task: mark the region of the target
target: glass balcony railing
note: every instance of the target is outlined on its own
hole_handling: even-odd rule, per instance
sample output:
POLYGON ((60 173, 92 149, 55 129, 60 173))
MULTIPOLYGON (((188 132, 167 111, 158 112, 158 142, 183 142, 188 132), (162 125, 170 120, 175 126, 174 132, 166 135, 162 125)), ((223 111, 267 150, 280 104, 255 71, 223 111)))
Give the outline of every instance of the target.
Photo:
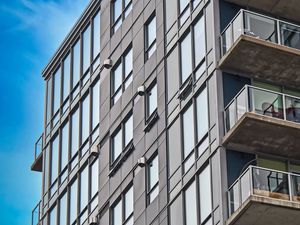
POLYGON ((36 160, 42 152, 43 148, 43 133, 36 142, 35 145, 35 149, 34 160, 36 160))
POLYGON ((257 196, 282 200, 300 203, 300 175, 263 168, 253 166, 249 166, 247 170, 243 172, 241 176, 232 184, 228 191, 229 215, 230 216, 251 196, 257 196))
POLYGON ((225 119, 225 128, 227 133, 246 112, 251 112, 262 115, 279 119, 300 123, 300 98, 276 92, 256 87, 246 85, 234 98, 228 105, 225 109, 224 115, 225 119))
POLYGON ((33 210, 32 213, 32 220, 31 225, 40 225, 40 222, 39 224, 41 217, 41 213, 40 215, 41 211, 40 208, 41 202, 39 202, 33 210))
POLYGON ((221 50, 222 56, 228 51, 238 38, 242 35, 246 35, 278 44, 298 49, 300 49, 300 26, 286 22, 270 17, 259 14, 245 10, 240 10, 239 12, 221 34, 221 50))

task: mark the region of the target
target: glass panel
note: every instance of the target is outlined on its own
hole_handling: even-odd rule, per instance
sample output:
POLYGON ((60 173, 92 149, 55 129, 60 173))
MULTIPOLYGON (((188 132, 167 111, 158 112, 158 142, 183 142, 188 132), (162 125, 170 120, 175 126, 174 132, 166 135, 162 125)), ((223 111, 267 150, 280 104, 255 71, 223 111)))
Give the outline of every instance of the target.
POLYGON ((133 194, 133 186, 126 192, 124 200, 125 202, 125 221, 133 212, 134 203, 133 194))
POLYGON ((188 159, 185 160, 184 165, 184 172, 186 172, 191 168, 195 161, 195 156, 194 151, 189 157, 188 155, 188 159))
POLYGON ((53 99, 54 97, 53 104, 53 113, 57 113, 55 112, 59 109, 60 105, 60 99, 61 83, 61 69, 59 68, 55 73, 53 76, 53 82, 54 88, 53 86, 54 94, 53 99))
POLYGON ((246 172, 245 173, 241 178, 240 184, 241 186, 241 203, 244 203, 248 198, 248 196, 249 198, 251 193, 250 186, 251 186, 250 181, 251 177, 250 176, 250 170, 246 170, 248 171, 246 172))
POLYGON ((197 212, 196 189, 195 180, 188 188, 185 192, 185 201, 186 223, 184 224, 189 225, 197 225, 197 212))
POLYGON ((52 143, 51 154, 51 183, 52 185, 58 175, 58 162, 59 146, 59 136, 57 135, 54 139, 52 143))
POLYGON ((153 202, 154 199, 158 196, 159 192, 159 186, 157 186, 150 192, 149 197, 149 201, 150 203, 153 202))
POLYGON ((262 196, 279 199, 285 200, 289 200, 288 176, 287 174, 279 172, 272 171, 264 169, 254 168, 253 171, 253 182, 254 194, 257 195, 262 196))
POLYGON ((159 167, 158 160, 158 156, 159 155, 155 156, 149 164, 149 185, 148 189, 149 191, 156 185, 159 180, 159 167))
POLYGON ((73 48, 73 78, 72 87, 73 89, 78 82, 80 77, 80 41, 78 40, 73 48))
POLYGON ((168 152, 169 158, 168 156, 169 168, 169 175, 171 176, 177 169, 181 164, 182 159, 181 158, 182 153, 181 144, 181 138, 182 140, 180 133, 181 128, 180 127, 180 119, 177 119, 168 130, 168 152))
POLYGON ((291 179, 292 191, 292 200, 296 202, 300 202, 300 176, 296 175, 291 175, 291 179))
POLYGON ((67 225, 67 194, 66 192, 60 200, 60 220, 59 225, 67 225))
POLYGON ((127 146, 132 139, 133 137, 133 119, 132 114, 129 119, 125 122, 125 146, 127 146))
MULTIPOLYGON (((233 22, 232 28, 233 34, 233 42, 235 42, 243 33, 244 32, 243 27, 243 13, 239 13, 239 14, 235 19, 233 22)), ((246 29, 245 33, 249 35, 249 31, 248 34, 246 29)))
POLYGON ((181 43, 180 48, 181 46, 181 82, 184 83, 188 77, 189 77, 192 72, 192 67, 191 42, 191 34, 189 33, 184 39, 181 43))
MULTIPOLYGON (((125 18, 129 15, 132 9, 132 4, 131 1, 128 5, 128 8, 127 5, 124 7, 127 7, 125 10, 124 14, 125 18)), ((128 0, 125 0, 125 3, 127 1, 128 3, 128 0)))
POLYGON ((112 142, 113 146, 112 145, 113 149, 112 156, 112 161, 115 161, 117 158, 122 152, 122 134, 121 130, 122 132, 121 128, 115 135, 113 138, 112 142))
POLYGON ((148 93, 148 114, 147 112, 148 118, 157 108, 157 84, 155 84, 148 93))
POLYGON ((52 106, 51 108, 52 104, 52 100, 51 102, 52 96, 51 97, 52 93, 52 78, 50 78, 47 82, 47 111, 46 118, 47 116, 46 120, 48 124, 49 123, 52 115, 52 110, 51 112, 52 106))
POLYGON ((199 142, 208 131, 208 112, 207 93, 207 89, 205 88, 196 99, 197 115, 197 128, 198 136, 198 140, 199 142))
POLYGON ((127 54, 126 53, 125 60, 125 77, 127 77, 132 71, 133 67, 132 58, 133 60, 132 50, 131 48, 127 54))
POLYGON ((300 99, 287 96, 285 96, 285 104, 286 110, 285 108, 286 114, 286 118, 287 120, 299 123, 300 121, 300 99))
POLYGON ((237 102, 237 120, 239 120, 246 112, 247 111, 248 97, 246 94, 247 94, 247 88, 245 88, 237 97, 236 104, 237 102))
POLYGON ((96 84, 92 87, 92 108, 93 106, 92 113, 92 129, 93 131, 98 124, 100 119, 100 105, 99 107, 100 99, 100 81, 98 80, 96 84))
POLYGON ((199 184, 200 190, 200 206, 201 224, 210 214, 212 209, 211 192, 211 182, 210 171, 210 167, 209 165, 200 173, 199 180, 200 186, 199 184))
POLYGON ((190 0, 180 0, 180 15, 181 13, 180 20, 180 25, 181 25, 186 21, 190 14, 190 8, 188 7, 189 1, 190 0))
POLYGON ((82 59, 83 67, 83 72, 84 74, 89 67, 91 63, 90 64, 91 48, 91 42, 90 44, 91 38, 91 31, 90 24, 86 29, 83 34, 83 55, 82 59))
POLYGON ((91 197, 93 198, 98 191, 98 190, 99 184, 98 186, 99 168, 98 163, 99 163, 98 159, 92 164, 91 169, 91 197))
POLYGON ((68 162, 68 158, 69 142, 69 122, 67 122, 62 129, 62 133, 61 137, 62 141, 61 152, 61 170, 63 170, 66 166, 68 162))
POLYGON ((156 49, 156 43, 155 43, 150 47, 152 48, 148 49, 148 52, 147 57, 150 58, 155 51, 156 49))
POLYGON ((229 204, 230 208, 229 210, 230 215, 232 214, 239 208, 240 204, 240 195, 239 182, 237 182, 229 191, 229 204))
POLYGON ((122 0, 115 0, 113 7, 114 17, 114 21, 115 23, 118 18, 122 13, 122 0))
POLYGON ((146 48, 149 48, 151 44, 155 41, 156 37, 156 17, 153 17, 147 26, 147 44, 146 48))
POLYGON ((49 224, 52 225, 56 225, 57 223, 57 207, 56 206, 50 211, 50 215, 49 224))
POLYGON ((281 22, 280 24, 280 28, 282 44, 286 46, 298 49, 300 49, 300 28, 296 26, 289 24, 285 24, 281 22))
POLYGON ((100 52, 100 24, 101 26, 100 19, 100 13, 99 11, 95 17, 94 16, 93 23, 93 54, 93 60, 95 60, 95 59, 100 52))
POLYGON ((205 56, 206 52, 205 43, 205 30, 204 17, 203 15, 195 25, 194 28, 194 43, 195 51, 194 49, 195 55, 195 65, 198 65, 202 60, 205 56))
POLYGON ((232 25, 230 25, 222 35, 221 39, 222 41, 222 54, 224 55, 231 47, 233 43, 232 30, 232 25))
POLYGON ((81 127, 82 133, 82 143, 88 138, 90 129, 89 130, 90 118, 90 99, 88 94, 83 101, 82 104, 82 129, 81 127))
POLYGON ((198 148, 198 157, 202 155, 207 149, 209 146, 209 140, 208 135, 202 142, 198 148))
POLYGON ((122 63, 120 63, 114 70, 113 74, 113 78, 114 86, 113 84, 114 89, 114 93, 115 93, 117 89, 121 86, 122 82, 122 63))
POLYGON ((73 157, 78 150, 79 146, 79 111, 77 108, 76 110, 72 115, 71 119, 72 123, 71 135, 71 157, 73 157))
POLYGON ((122 201, 120 200, 114 207, 112 211, 113 217, 112 216, 113 220, 113 225, 122 225, 122 201))
POLYGON ((65 100, 68 95, 70 91, 70 78, 71 74, 70 67, 70 57, 69 53, 65 59, 64 58, 63 67, 63 100, 65 100))
POLYGON ((88 167, 86 166, 82 171, 80 175, 80 212, 82 211, 87 204, 88 202, 88 189, 89 185, 88 172, 88 167))
POLYGON ((134 224, 134 220, 133 216, 123 225, 133 225, 134 224))
POLYGON ((245 23, 245 33, 248 35, 254 36, 259 38, 265 40, 277 43, 277 36, 276 21, 272 19, 258 15, 250 13, 246 12, 248 13, 244 13, 245 23))
POLYGON ((45 188, 44 192, 46 192, 48 190, 49 184, 49 159, 50 157, 49 144, 45 151, 44 156, 45 156, 44 159, 45 157, 44 162, 44 184, 45 188))
POLYGON ((193 149, 194 145, 194 122, 193 109, 192 105, 184 112, 183 117, 183 132, 184 150, 184 158, 186 158, 193 149))
POLYGON ((170 205, 170 225, 181 225, 183 224, 182 207, 182 198, 180 194, 175 201, 170 205))
POLYGON ((251 97, 252 95, 254 106, 253 104, 254 109, 253 109, 256 113, 272 117, 279 118, 283 119, 283 104, 282 95, 276 93, 270 92, 263 90, 252 88, 251 91, 251 97))
POLYGON ((77 189, 77 180, 75 180, 71 186, 70 191, 70 219, 71 225, 77 217, 77 203, 78 205, 77 197, 77 193, 78 195, 77 191, 78 187, 77 189))

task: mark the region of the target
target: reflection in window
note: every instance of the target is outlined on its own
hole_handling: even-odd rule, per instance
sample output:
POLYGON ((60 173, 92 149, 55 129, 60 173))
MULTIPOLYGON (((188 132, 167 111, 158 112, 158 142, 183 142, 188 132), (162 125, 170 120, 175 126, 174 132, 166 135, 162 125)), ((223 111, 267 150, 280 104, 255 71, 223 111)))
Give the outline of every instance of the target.
POLYGON ((91 181, 91 198, 93 198, 96 194, 98 191, 98 178, 99 174, 98 173, 99 169, 98 162, 99 164, 98 160, 99 159, 95 160, 91 167, 91 176, 90 176, 92 180, 91 181))
POLYGON ((87 138, 88 138, 90 129, 89 130, 90 118, 90 99, 88 94, 84 99, 82 103, 82 122, 82 130, 81 128, 82 134, 82 141, 81 143, 83 144, 87 138))
POLYGON ((196 67, 204 58, 206 53, 205 44, 205 30, 204 17, 202 16, 197 22, 194 26, 194 42, 195 62, 196 67))
POLYGON ((182 207, 182 197, 180 194, 172 203, 170 206, 170 225, 181 225, 183 224, 182 207))
POLYGON ((194 147, 194 120, 193 111, 193 107, 191 104, 188 109, 184 112, 183 117, 183 133, 184 151, 184 157, 186 158, 193 149, 194 147))
POLYGON ((212 208, 211 193, 211 182, 210 171, 210 167, 209 165, 200 173, 199 178, 200 198, 200 206, 201 224, 211 213, 212 208))
POLYGON ((51 210, 50 212, 49 225, 57 225, 57 208, 55 205, 51 210))
POLYGON ((73 77, 72 84, 72 88, 74 88, 78 82, 80 77, 80 40, 78 40, 73 48, 73 72, 72 70, 73 77))
POLYGON ((68 162, 68 158, 69 142, 69 122, 68 122, 63 126, 61 136, 61 167, 61 171, 65 168, 68 162))
POLYGON ((61 69, 59 68, 55 73, 53 76, 53 86, 54 86, 53 88, 54 92, 53 97, 54 101, 53 102, 53 113, 55 114, 58 109, 59 109, 60 105, 60 97, 61 85, 60 87, 61 83, 61 69))
POLYGON ((185 192, 185 215, 186 225, 197 225, 197 203, 196 198, 197 200, 196 193, 196 182, 194 181, 188 188, 185 192))
POLYGON ((72 124, 71 131, 71 157, 73 157, 78 150, 79 146, 79 112, 78 107, 75 112, 72 114, 71 119, 72 124))
POLYGON ((99 113, 100 111, 100 105, 99 107, 100 99, 100 81, 98 80, 96 84, 92 87, 92 130, 94 130, 97 125, 98 125, 100 117, 99 113))
POLYGON ((199 141, 202 139, 205 134, 207 134, 208 130, 208 110, 207 93, 207 89, 205 88, 199 95, 196 99, 197 115, 197 123, 198 141, 199 141))
POLYGON ((61 197, 59 201, 60 203, 60 214, 59 225, 67 225, 67 193, 66 193, 62 196, 64 197, 61 197))
POLYGON ((112 8, 113 20, 112 31, 114 32, 121 26, 122 22, 128 16, 132 9, 132 1, 130 0, 114 0, 113 3, 112 8))
POLYGON ((51 185, 55 181, 58 175, 58 162, 59 146, 59 136, 57 135, 52 142, 51 151, 51 185))
POLYGON ((77 191, 78 187, 77 189, 77 180, 75 180, 72 184, 70 190, 70 222, 72 225, 74 221, 77 217, 77 203, 78 205, 77 194, 78 194, 77 191))
POLYGON ((98 12, 96 16, 93 19, 93 59, 94 61, 100 52, 100 21, 100 12, 98 12))
POLYGON ((69 94, 70 90, 70 79, 71 75, 70 66, 70 55, 69 53, 65 59, 64 58, 63 65, 63 99, 64 101, 69 94))
POLYGON ((125 123, 125 131, 124 129, 125 135, 124 133, 125 137, 125 145, 124 147, 128 145, 132 139, 133 137, 133 118, 134 117, 130 116, 125 123))
POLYGON ((189 33, 183 40, 180 45, 181 55, 181 84, 183 84, 185 82, 192 72, 192 58, 191 39, 191 34, 189 33))
POLYGON ((159 170, 158 155, 156 155, 148 164, 148 192, 147 190, 148 196, 148 202, 151 203, 157 196, 159 192, 159 170))
POLYGON ((112 162, 114 162, 119 156, 120 154, 121 156, 122 150, 122 131, 121 129, 113 136, 112 141, 112 162))
POLYGON ((157 84, 155 83, 147 93, 147 100, 146 98, 147 106, 147 118, 148 118, 156 111, 157 107, 157 84))
POLYGON ((124 216, 125 220, 126 220, 133 215, 134 206, 133 197, 133 186, 131 186, 131 187, 125 194, 124 198, 125 204, 124 203, 125 207, 125 218, 124 216))
POLYGON ((83 54, 82 58, 83 70, 84 75, 90 65, 90 58, 91 52, 90 45, 91 47, 90 39, 91 33, 90 24, 86 29, 83 34, 83 54))
POLYGON ((89 171, 87 165, 82 171, 80 175, 80 211, 81 213, 86 206, 87 206, 88 202, 88 189, 89 185, 88 172, 89 171))
POLYGON ((156 18, 154 15, 146 25, 146 29, 145 33, 146 37, 145 38, 146 44, 145 49, 146 57, 145 57, 146 59, 150 58, 153 53, 155 52, 156 48, 156 18))
POLYGON ((122 202, 120 199, 119 202, 113 207, 112 212, 112 219, 113 217, 112 224, 115 225, 122 225, 122 202))

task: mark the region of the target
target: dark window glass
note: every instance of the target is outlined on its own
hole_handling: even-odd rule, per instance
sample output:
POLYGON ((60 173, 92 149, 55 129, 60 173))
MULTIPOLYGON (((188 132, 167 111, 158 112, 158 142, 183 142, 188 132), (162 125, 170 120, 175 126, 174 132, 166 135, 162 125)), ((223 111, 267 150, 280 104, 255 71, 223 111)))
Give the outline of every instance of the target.
POLYGON ((67 193, 66 193, 62 196, 64 197, 61 197, 59 201, 60 203, 60 220, 59 225, 67 225, 67 193))
POLYGON ((95 129, 99 122, 100 116, 99 111, 100 113, 100 105, 99 107, 100 99, 100 81, 96 81, 98 82, 92 87, 92 120, 92 129, 95 129))
POLYGON ((73 89, 78 82, 80 77, 80 41, 78 40, 73 48, 73 73, 72 71, 73 77, 72 87, 73 89))
POLYGON ((112 211, 113 225, 122 225, 122 202, 121 200, 113 207, 112 211))
POLYGON ((57 225, 57 208, 55 205, 54 208, 52 208, 50 212, 49 225, 57 225))
POLYGON ((61 165, 62 171, 65 168, 68 162, 68 158, 69 142, 69 122, 68 122, 63 126, 62 130, 62 134, 61 137, 62 141, 61 150, 61 165))
POLYGON ((158 155, 157 155, 149 162, 148 167, 148 193, 149 203, 150 203, 157 197, 159 190, 159 185, 158 187, 159 179, 159 168, 158 155))
POLYGON ((207 89, 205 88, 196 99, 197 109, 197 128, 198 136, 198 140, 199 142, 208 131, 208 112, 207 93, 207 89))
POLYGON ((157 108, 157 84, 153 85, 152 87, 147 94, 147 117, 151 116, 152 112, 153 114, 154 112, 157 108))
POLYGON ((97 56, 100 52, 100 21, 100 13, 99 11, 95 17, 94 16, 93 23, 93 41, 93 60, 95 60, 97 56))
POLYGON ((80 211, 82 212, 83 210, 86 206, 88 202, 88 189, 89 185, 88 172, 88 167, 86 166, 82 171, 80 175, 80 211))
POLYGON ((91 33, 90 24, 86 29, 83 34, 83 54, 82 59, 83 69, 83 73, 85 73, 89 67, 90 65, 91 47, 91 42, 90 44, 91 38, 91 33))
POLYGON ((65 59, 64 58, 63 65, 63 99, 64 101, 69 94, 70 90, 70 75, 71 77, 70 68, 70 56, 69 53, 65 59))
POLYGON ((54 89, 53 87, 54 91, 54 94, 53 99, 54 97, 53 106, 53 113, 55 114, 58 109, 59 109, 60 105, 60 99, 61 83, 61 69, 59 68, 55 73, 53 76, 54 82, 53 81, 54 89))
POLYGON ((77 180, 75 180, 72 184, 70 190, 70 223, 72 224, 77 217, 77 203, 78 205, 77 195, 78 193, 77 192, 78 186, 77 188, 78 183, 77 185, 77 180))
POLYGON ((194 145, 194 120, 193 111, 193 107, 192 105, 184 112, 183 117, 183 132, 184 150, 184 157, 186 158, 193 149, 194 145))
POLYGON ((173 202, 170 207, 170 225, 181 225, 183 224, 182 207, 182 197, 180 194, 173 202))
POLYGON ((197 203, 196 198, 197 200, 196 193, 196 185, 195 180, 188 188, 185 192, 185 215, 186 225, 197 225, 197 203))
POLYGON ((145 41, 146 39, 146 58, 150 58, 152 54, 153 54, 156 49, 156 17, 154 16, 146 25, 146 33, 145 31, 146 36, 145 41))
POLYGON ((90 99, 88 94, 83 101, 82 104, 82 137, 82 144, 88 138, 90 129, 89 130, 90 118, 90 99))
POLYGON ((72 124, 71 137, 72 144, 71 147, 71 157, 73 157, 78 150, 79 146, 79 111, 77 108, 76 110, 72 115, 71 120, 72 124))
POLYGON ((189 33, 183 40, 180 45, 181 49, 181 83, 183 83, 185 82, 192 72, 192 58, 191 39, 191 34, 189 33))
POLYGON ((55 181, 58 175, 58 163, 59 145, 59 137, 58 135, 53 139, 51 147, 51 185, 55 181))

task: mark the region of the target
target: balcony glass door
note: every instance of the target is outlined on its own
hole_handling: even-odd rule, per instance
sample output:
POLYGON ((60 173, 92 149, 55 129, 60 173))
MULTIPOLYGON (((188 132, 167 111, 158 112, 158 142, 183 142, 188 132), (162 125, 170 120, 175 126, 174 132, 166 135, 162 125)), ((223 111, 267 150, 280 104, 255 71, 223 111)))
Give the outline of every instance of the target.
POLYGON ((280 28, 282 44, 286 46, 298 49, 300 49, 300 28, 293 25, 280 22, 280 28))

